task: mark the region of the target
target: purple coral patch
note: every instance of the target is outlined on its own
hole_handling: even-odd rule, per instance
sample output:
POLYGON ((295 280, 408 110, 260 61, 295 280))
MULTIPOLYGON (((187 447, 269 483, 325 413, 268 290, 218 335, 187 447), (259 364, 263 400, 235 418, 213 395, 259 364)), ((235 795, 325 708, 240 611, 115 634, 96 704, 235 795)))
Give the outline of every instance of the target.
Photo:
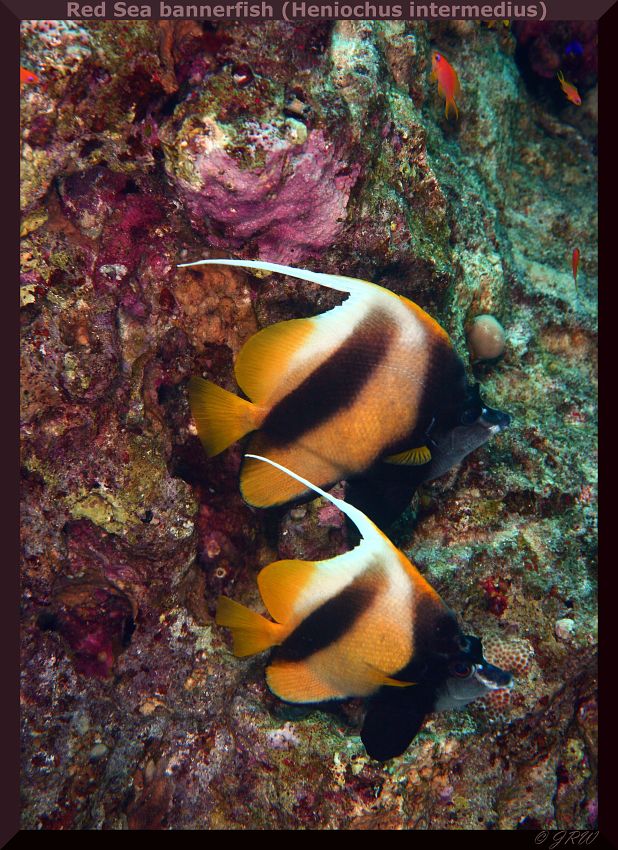
POLYGON ((185 180, 178 179, 178 189, 185 198, 195 226, 208 229, 211 245, 218 247, 240 247, 249 240, 254 241, 260 255, 277 262, 302 262, 307 256, 318 255, 335 240, 343 228, 348 200, 360 171, 360 166, 340 159, 333 143, 328 141, 322 132, 314 131, 303 145, 282 144, 268 151, 262 168, 244 171, 226 151, 218 150, 198 156, 195 166, 204 187, 198 192, 185 180))

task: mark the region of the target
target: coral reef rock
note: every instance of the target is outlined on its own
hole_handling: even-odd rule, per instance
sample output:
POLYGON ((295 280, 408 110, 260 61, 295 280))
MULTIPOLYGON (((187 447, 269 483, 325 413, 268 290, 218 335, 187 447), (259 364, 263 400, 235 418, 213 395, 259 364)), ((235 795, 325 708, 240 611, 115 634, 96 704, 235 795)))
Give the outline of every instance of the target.
POLYGON ((541 30, 456 21, 421 23, 316 20, 306 22, 24 21, 21 62, 41 80, 21 87, 22 249, 22 823, 24 829, 400 829, 588 829, 596 824, 596 287, 597 279, 595 34, 581 25, 541 30), (369 760, 359 739, 361 701, 318 707, 287 706, 267 691, 263 658, 236 660, 213 617, 220 592, 257 607, 256 572, 277 557, 322 559, 350 546, 342 518, 323 501, 269 512, 249 509, 238 494, 239 445, 208 461, 191 422, 186 390, 190 375, 200 374, 234 391, 233 361, 244 342, 262 326, 330 309, 341 295, 282 277, 214 267, 178 269, 180 261, 230 256, 276 261, 369 279, 417 302, 447 329, 488 404, 512 414, 512 424, 448 474, 423 487, 390 534, 494 657, 513 664, 515 688, 460 712, 432 715, 407 753, 385 765, 369 760), (500 361, 469 363, 465 329, 481 313, 499 316, 509 342, 500 361), (431 77, 431 50, 443 50, 460 78, 459 119, 448 119, 431 77), (553 92, 556 64, 574 39, 564 74, 582 87, 581 111, 553 92), (570 272, 573 248, 582 251, 577 287, 570 272))

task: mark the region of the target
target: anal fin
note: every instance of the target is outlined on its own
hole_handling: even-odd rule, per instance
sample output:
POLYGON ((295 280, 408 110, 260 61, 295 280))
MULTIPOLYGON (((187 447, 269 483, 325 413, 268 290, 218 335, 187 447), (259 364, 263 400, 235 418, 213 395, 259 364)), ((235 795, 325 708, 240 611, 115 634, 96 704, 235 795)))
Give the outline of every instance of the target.
POLYGON ((267 668, 266 673, 267 682, 271 691, 281 699, 288 702, 301 703, 321 702, 335 698, 341 698, 341 694, 335 691, 326 683, 320 681, 305 662, 276 661, 267 668))

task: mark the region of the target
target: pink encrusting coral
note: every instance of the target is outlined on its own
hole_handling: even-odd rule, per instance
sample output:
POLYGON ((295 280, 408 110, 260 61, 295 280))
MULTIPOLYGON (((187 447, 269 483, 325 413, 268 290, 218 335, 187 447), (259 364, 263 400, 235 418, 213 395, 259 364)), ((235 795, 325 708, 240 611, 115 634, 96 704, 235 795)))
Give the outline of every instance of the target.
POLYGON ((207 230, 209 243, 215 247, 238 248, 252 242, 260 256, 279 263, 299 263, 311 256, 316 256, 333 243, 344 227, 347 206, 351 191, 360 173, 360 166, 340 157, 335 144, 317 129, 300 145, 282 140, 265 139, 263 151, 265 158, 263 165, 252 169, 243 168, 225 150, 218 148, 205 152, 196 151, 192 167, 202 186, 196 190, 194 181, 176 176, 176 189, 186 202, 193 223, 197 228, 207 230))
POLYGON ((93 249, 96 243, 97 251, 93 279, 96 290, 119 290, 136 272, 140 264, 149 259, 155 264, 164 252, 155 230, 164 221, 166 204, 151 182, 141 187, 130 178, 101 165, 71 175, 59 182, 59 195, 62 214, 90 240, 87 244, 93 249))

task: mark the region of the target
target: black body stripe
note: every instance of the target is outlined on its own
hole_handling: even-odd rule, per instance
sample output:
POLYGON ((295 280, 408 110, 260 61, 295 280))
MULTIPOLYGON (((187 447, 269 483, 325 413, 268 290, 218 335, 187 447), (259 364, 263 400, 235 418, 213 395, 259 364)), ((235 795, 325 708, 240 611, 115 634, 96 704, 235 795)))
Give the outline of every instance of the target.
MULTIPOLYGON (((428 357, 423 380, 424 385, 419 401, 415 427, 411 434, 384 449, 384 456, 395 454, 426 443, 426 432, 432 425, 432 430, 439 434, 449 430, 458 423, 464 408, 467 392, 467 382, 464 364, 455 350, 447 341, 436 335, 431 335, 427 337, 428 357)), ((419 468, 426 471, 426 465, 419 468)))
POLYGON ((360 577, 309 615, 280 646, 276 653, 276 659, 290 661, 301 661, 332 644, 352 628, 355 622, 370 606, 379 589, 379 583, 375 578, 371 580, 360 577))
POLYGON ((431 380, 426 380, 418 411, 430 419, 424 427, 428 428, 435 416, 436 426, 450 428, 457 424, 467 395, 467 381, 463 362, 453 347, 441 337, 433 336, 431 340, 426 371, 426 376, 431 376, 431 380))
POLYGON ((393 674, 395 678, 439 685, 446 679, 448 661, 459 653, 459 641, 461 637, 461 631, 454 614, 441 600, 423 595, 414 610, 413 635, 414 655, 405 667, 393 674))
POLYGON ((449 661, 460 653, 459 644, 461 633, 454 614, 440 601, 422 596, 416 607, 414 623, 414 655, 410 662, 393 676, 404 681, 415 681, 417 685, 402 689, 384 686, 371 699, 361 733, 361 738, 369 755, 382 761, 398 756, 405 751, 420 729, 426 714, 433 710, 438 690, 447 678, 449 661))
POLYGON ((342 409, 350 407, 385 357, 396 330, 390 317, 382 311, 374 311, 354 328, 347 339, 334 351, 330 357, 313 372, 296 388, 275 405, 262 424, 262 430, 274 447, 288 445, 303 435, 326 421, 342 409))

